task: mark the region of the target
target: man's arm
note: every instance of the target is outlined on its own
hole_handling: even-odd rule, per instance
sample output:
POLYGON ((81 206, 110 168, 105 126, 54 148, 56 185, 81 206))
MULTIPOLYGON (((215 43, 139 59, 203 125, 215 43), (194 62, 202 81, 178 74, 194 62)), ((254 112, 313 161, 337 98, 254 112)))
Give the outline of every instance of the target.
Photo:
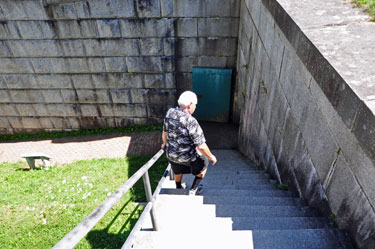
POLYGON ((162 137, 163 145, 162 143, 161 147, 163 150, 165 146, 167 141, 167 134, 163 129, 162 133, 162 137))
POLYGON ((201 153, 207 157, 208 157, 209 161, 211 161, 213 166, 214 165, 215 165, 217 161, 216 157, 212 154, 207 144, 205 143, 202 144, 196 147, 201 153))

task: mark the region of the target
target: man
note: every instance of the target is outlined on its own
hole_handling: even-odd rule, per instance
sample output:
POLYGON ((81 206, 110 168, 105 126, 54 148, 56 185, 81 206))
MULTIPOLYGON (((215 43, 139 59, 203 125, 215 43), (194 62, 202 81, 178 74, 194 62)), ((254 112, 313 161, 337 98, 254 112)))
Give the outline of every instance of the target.
POLYGON ((200 194, 203 190, 200 184, 206 173, 209 162, 210 160, 214 166, 217 161, 216 157, 211 152, 208 146, 207 146, 203 131, 197 121, 192 115, 196 108, 197 102, 197 98, 196 94, 190 91, 186 91, 181 94, 178 100, 178 107, 169 109, 164 120, 162 136, 163 143, 161 147, 165 149, 167 158, 175 175, 176 188, 180 189, 182 186, 181 182, 183 175, 191 173, 196 176, 189 191, 189 195, 200 194))

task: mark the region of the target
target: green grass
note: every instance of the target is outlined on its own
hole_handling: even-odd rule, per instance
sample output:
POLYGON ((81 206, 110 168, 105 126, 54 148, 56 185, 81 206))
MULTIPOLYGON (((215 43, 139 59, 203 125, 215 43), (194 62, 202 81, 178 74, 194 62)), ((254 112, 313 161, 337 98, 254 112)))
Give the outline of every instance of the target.
MULTIPOLYGON (((49 169, 24 170, 25 163, 0 163, 0 248, 50 248, 54 245, 78 224, 143 165, 151 158, 140 155, 121 159, 100 159, 88 161, 82 161, 59 167, 53 167, 49 169)), ((145 202, 145 197, 142 180, 140 180, 103 218, 75 248, 121 248, 131 229, 135 224, 142 211, 142 207, 134 202, 145 202)), ((154 191, 167 165, 166 157, 162 157, 149 171, 151 184, 154 191)))
POLYGON ((353 0, 352 2, 354 3, 356 7, 359 7, 364 9, 369 13, 372 18, 372 21, 375 21, 375 0, 353 0))
POLYGON ((132 133, 137 132, 135 133, 150 131, 162 131, 162 125, 150 125, 146 126, 134 125, 127 127, 111 128, 93 129, 89 129, 69 131, 60 131, 50 132, 44 131, 33 133, 20 133, 8 135, 0 135, 0 141, 10 141, 32 139, 43 139, 54 138, 73 137, 80 136, 95 135, 112 134, 116 133, 121 134, 128 133, 132 133))

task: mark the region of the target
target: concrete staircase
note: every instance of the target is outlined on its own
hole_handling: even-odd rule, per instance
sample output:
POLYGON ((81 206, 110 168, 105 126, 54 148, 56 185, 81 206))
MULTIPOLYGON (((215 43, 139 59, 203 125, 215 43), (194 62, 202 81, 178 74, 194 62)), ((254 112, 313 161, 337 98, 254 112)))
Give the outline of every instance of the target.
MULTIPOLYGON (((353 249, 347 234, 343 231, 332 227, 327 218, 320 216, 316 210, 308 207, 301 199, 292 197, 292 193, 275 188, 267 174, 245 159, 237 151, 227 150, 213 151, 219 162, 214 166, 210 166, 207 174, 202 183, 206 189, 202 196, 187 196, 188 190, 176 190, 174 182, 167 179, 164 183, 163 188, 155 204, 155 211, 159 226, 159 231, 154 232, 148 217, 141 231, 137 233, 133 248, 158 248, 162 249, 173 248, 195 249, 200 248, 231 248, 240 249, 244 248, 267 249, 342 249, 353 249)), ((190 187, 194 176, 185 175, 183 181, 190 187)))

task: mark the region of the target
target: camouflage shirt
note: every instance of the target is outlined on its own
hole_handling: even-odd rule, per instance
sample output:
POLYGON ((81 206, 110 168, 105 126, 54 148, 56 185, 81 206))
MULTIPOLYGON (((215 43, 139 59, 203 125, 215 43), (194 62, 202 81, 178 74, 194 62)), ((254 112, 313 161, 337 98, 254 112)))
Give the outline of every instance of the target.
POLYGON ((178 107, 169 109, 164 120, 163 130, 167 133, 166 154, 167 157, 170 161, 181 164, 187 164, 196 159, 197 155, 196 146, 200 145, 206 142, 203 131, 195 118, 186 111, 178 107))

